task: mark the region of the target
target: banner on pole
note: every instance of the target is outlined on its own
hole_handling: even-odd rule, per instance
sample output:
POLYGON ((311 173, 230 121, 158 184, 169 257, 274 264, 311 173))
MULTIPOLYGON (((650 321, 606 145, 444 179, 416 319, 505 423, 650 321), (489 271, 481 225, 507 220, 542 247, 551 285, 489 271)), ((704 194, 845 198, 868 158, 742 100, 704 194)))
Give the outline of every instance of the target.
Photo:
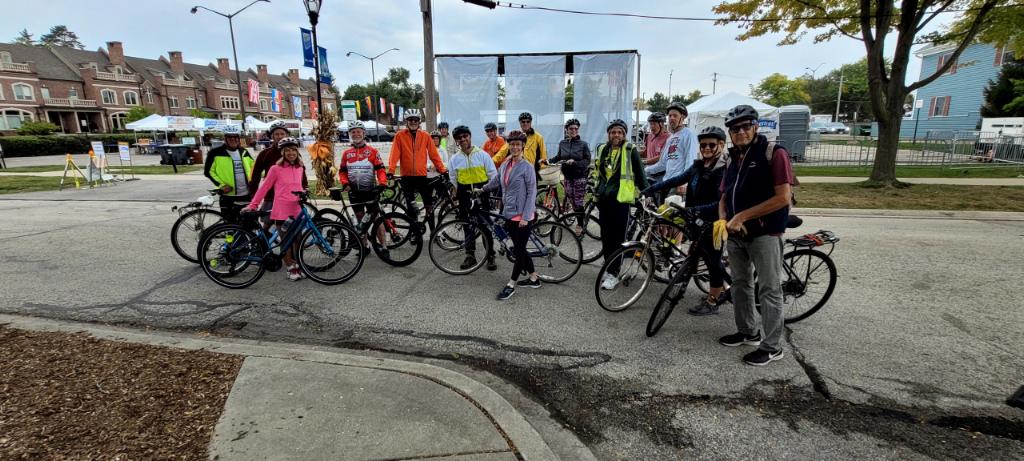
POLYGON ((365 99, 368 112, 374 112, 373 105, 371 102, 371 97, 366 95, 365 99))
POLYGON ((357 108, 358 102, 350 100, 341 100, 341 106, 342 120, 348 121, 351 120, 356 120, 358 116, 357 108))
POLYGON ((293 111, 293 115, 297 118, 302 118, 302 104, 300 96, 293 96, 292 99, 293 111))
POLYGON ((271 90, 271 107, 272 111, 276 112, 280 112, 280 94, 276 88, 271 90))
POLYGON ((327 52, 325 48, 318 46, 319 54, 320 80, 324 83, 329 85, 333 83, 333 78, 329 70, 327 58, 327 52))
POLYGON ((258 81, 252 79, 248 79, 248 101, 253 104, 258 104, 259 102, 260 86, 258 81))
POLYGON ((304 63, 305 67, 315 68, 313 49, 312 31, 304 28, 300 28, 303 49, 304 63))
POLYGON ((309 103, 310 111, 312 118, 318 118, 318 112, 319 108, 317 103, 315 99, 310 99, 309 103))
POLYGON ((380 97, 380 102, 379 100, 380 108, 380 113, 385 113, 386 115, 387 108, 386 101, 384 97, 380 97))

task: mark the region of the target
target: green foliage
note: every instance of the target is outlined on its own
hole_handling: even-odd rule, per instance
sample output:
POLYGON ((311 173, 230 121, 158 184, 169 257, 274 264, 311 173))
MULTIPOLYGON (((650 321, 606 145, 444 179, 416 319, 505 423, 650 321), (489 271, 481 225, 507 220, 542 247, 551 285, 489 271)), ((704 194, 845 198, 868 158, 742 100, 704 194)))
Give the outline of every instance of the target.
POLYGON ((148 108, 144 106, 136 106, 130 109, 126 115, 126 122, 129 123, 137 121, 145 118, 153 114, 154 112, 148 108))
MULTIPOLYGON (((359 101, 362 109, 360 119, 367 120, 372 118, 365 106, 365 97, 370 96, 384 97, 387 103, 394 103, 396 107, 401 106, 407 108, 423 108, 424 102, 423 95, 425 90, 421 84, 409 84, 410 73, 406 68, 399 67, 390 69, 385 77, 376 82, 376 87, 373 83, 365 84, 353 84, 348 86, 343 93, 342 99, 359 101)), ((374 115, 379 107, 378 102, 374 101, 374 115)))
POLYGON ((128 142, 134 142, 135 134, 105 134, 103 135, 59 135, 37 136, 6 136, 0 137, 0 144, 6 157, 27 157, 34 156, 74 154, 86 153, 90 148, 90 141, 100 141, 105 143, 128 142))
POLYGON ((24 121, 21 126, 16 130, 19 135, 47 135, 57 131, 61 128, 47 121, 32 121, 24 121))
MULTIPOLYGON (((1020 1, 1014 2, 999 2, 1003 7, 996 10, 993 14, 987 15, 983 26, 977 35, 979 42, 990 43, 1000 46, 1005 46, 1017 56, 1024 56, 1024 9, 1020 5, 1020 1)), ((970 23, 977 18, 977 11, 969 11, 960 19, 947 28, 944 41, 955 40, 957 36, 967 33, 970 23)), ((964 3, 976 8, 980 2, 976 0, 964 3)))
POLYGON ((677 94, 672 97, 671 102, 677 102, 682 104, 687 105, 691 104, 699 99, 704 96, 700 90, 694 90, 686 94, 677 94))
POLYGON ((567 84, 565 90, 565 104, 564 111, 573 111, 574 97, 574 86, 572 80, 570 79, 567 84))
POLYGON ((774 73, 765 78, 756 86, 751 85, 751 96, 771 105, 778 106, 797 104, 806 104, 810 102, 811 98, 806 89, 807 85, 807 80, 802 78, 791 79, 785 75, 780 73, 774 73))
POLYGON ((873 109, 870 98, 867 63, 866 58, 853 63, 843 65, 818 78, 807 80, 806 88, 810 98, 810 106, 813 114, 834 113, 836 109, 836 101, 840 80, 842 76, 842 98, 840 102, 840 120, 862 120, 871 118, 873 109))
POLYGON ((14 43, 25 45, 34 45, 35 41, 33 38, 33 34, 30 34, 27 30, 23 28, 19 33, 17 37, 14 39, 14 43))
POLYGON ((655 92, 646 102, 647 109, 651 112, 660 112, 665 113, 670 101, 667 96, 659 92, 655 92))
POLYGON ((64 25, 57 25, 52 27, 48 33, 40 37, 38 44, 50 46, 63 46, 81 49, 85 48, 78 38, 77 34, 71 31, 64 25))
POLYGON ((209 113, 197 108, 190 109, 190 116, 197 118, 201 118, 206 119, 214 118, 213 114, 209 113))
POLYGON ((981 116, 986 117, 1015 117, 1024 116, 1024 91, 1019 82, 1024 81, 1024 61, 1018 60, 1004 64, 997 78, 989 82, 984 91, 985 101, 981 109, 981 116))

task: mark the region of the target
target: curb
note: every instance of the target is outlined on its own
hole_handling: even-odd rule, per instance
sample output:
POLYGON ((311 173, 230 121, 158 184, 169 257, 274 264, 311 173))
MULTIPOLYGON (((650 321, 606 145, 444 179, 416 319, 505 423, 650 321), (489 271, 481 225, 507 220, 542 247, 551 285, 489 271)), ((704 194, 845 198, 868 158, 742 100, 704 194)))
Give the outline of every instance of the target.
POLYGON ((953 219, 989 221, 1024 221, 1024 212, 969 211, 916 210, 863 209, 819 208, 795 208, 794 214, 802 216, 845 217, 862 217, 916 219, 942 219, 946 220, 953 219))
POLYGON ((396 372, 434 381, 447 387, 472 402, 501 429, 524 460, 557 460, 558 458, 536 430, 529 423, 522 414, 493 389, 460 373, 433 365, 382 358, 371 358, 340 352, 332 348, 260 341, 235 338, 205 339, 192 334, 150 331, 141 331, 116 327, 5 314, 0 314, 0 323, 16 329, 73 333, 84 332, 96 338, 133 343, 171 347, 190 350, 202 350, 242 356, 256 356, 307 361, 396 372))

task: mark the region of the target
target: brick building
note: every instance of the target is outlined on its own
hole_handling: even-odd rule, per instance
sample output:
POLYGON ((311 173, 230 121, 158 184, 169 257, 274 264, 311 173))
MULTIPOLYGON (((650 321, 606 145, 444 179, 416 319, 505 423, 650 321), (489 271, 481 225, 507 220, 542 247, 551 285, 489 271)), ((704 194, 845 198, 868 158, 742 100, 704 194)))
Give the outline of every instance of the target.
MULTIPOLYGON (((248 114, 265 121, 281 118, 294 119, 293 96, 299 96, 304 119, 311 117, 309 102, 316 95, 316 82, 311 79, 300 79, 296 68, 279 75, 269 74, 266 64, 241 72, 242 101, 240 101, 235 73, 226 57, 205 65, 186 63, 180 51, 170 51, 157 59, 126 56, 121 42, 108 42, 106 48, 90 51, 64 47, 32 46, 0 43, 0 132, 12 132, 26 120, 50 121, 66 133, 93 132, 110 132, 124 129, 127 113, 134 107, 143 106, 161 115, 191 115, 193 110, 207 112, 215 118, 233 118, 239 115, 243 103, 248 114), (260 82, 259 104, 248 103, 248 78, 260 82), (275 112, 272 96, 276 90, 281 101, 275 112)), ((329 110, 337 109, 337 98, 328 85, 321 85, 324 107, 329 110)))

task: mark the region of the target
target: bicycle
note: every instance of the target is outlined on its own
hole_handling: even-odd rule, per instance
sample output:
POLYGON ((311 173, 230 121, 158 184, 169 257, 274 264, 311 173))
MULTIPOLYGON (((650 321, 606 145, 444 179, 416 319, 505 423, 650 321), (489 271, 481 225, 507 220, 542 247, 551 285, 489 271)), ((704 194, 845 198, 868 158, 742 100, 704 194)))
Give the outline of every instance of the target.
POLYGON ((221 194, 220 189, 211 189, 209 195, 203 196, 194 201, 184 205, 171 207, 171 212, 177 212, 179 216, 171 227, 170 235, 172 246, 176 253, 188 262, 198 263, 197 247, 203 232, 212 227, 225 221, 223 213, 213 208, 217 196, 221 194))
POLYGON ((402 267, 411 264, 420 256, 423 246, 422 236, 417 226, 408 215, 402 212, 385 212, 380 203, 380 194, 386 187, 378 186, 373 191, 377 197, 376 201, 350 204, 367 206, 373 203, 379 205, 372 211, 366 210, 361 222, 357 219, 341 188, 330 188, 330 198, 341 203, 341 211, 329 208, 321 209, 314 217, 314 221, 325 220, 344 223, 355 228, 360 237, 360 242, 365 242, 364 247, 369 247, 383 262, 396 267, 402 267))
MULTIPOLYGON (((432 234, 428 251, 432 263, 439 269, 451 275, 465 275, 473 272, 484 266, 486 258, 481 258, 471 267, 463 268, 460 263, 472 241, 473 249, 482 249, 485 254, 489 254, 497 243, 496 254, 504 255, 510 262, 514 262, 511 239, 503 225, 508 221, 502 216, 485 208, 480 198, 473 194, 470 215, 466 219, 460 218, 445 222, 432 234)), ((528 253, 533 260, 541 280, 551 283, 559 283, 569 280, 577 273, 582 263, 582 247, 574 232, 563 224, 553 221, 535 221, 529 225, 528 253)))
MULTIPOLYGON (((603 309, 612 312, 618 312, 626 309, 634 304, 644 295, 652 280, 667 282, 672 274, 673 268, 686 258, 686 254, 680 246, 686 236, 684 229, 673 220, 671 208, 657 209, 651 197, 645 197, 640 200, 632 222, 628 227, 636 230, 637 240, 628 241, 606 258, 595 282, 595 296, 603 309), (605 275, 611 272, 612 267, 619 267, 615 277, 619 280, 613 289, 606 289, 602 287, 605 275)), ((627 230, 627 235, 634 235, 634 230, 627 230)))
MULTIPOLYGON (((208 230, 203 236, 199 244, 200 264, 205 274, 216 283, 227 288, 238 289, 250 286, 261 278, 267 270, 276 271, 282 267, 281 254, 291 247, 294 242, 299 242, 296 258, 300 269, 310 279, 322 284, 331 285, 342 283, 352 278, 361 268, 365 257, 357 234, 353 228, 341 222, 315 222, 303 206, 298 215, 287 229, 282 230, 273 225, 268 233, 258 222, 258 217, 270 215, 265 211, 244 212, 239 223, 223 223, 208 230)), ((303 203, 308 199, 308 192, 293 192, 303 203)))
MULTIPOLYGON (((837 270, 834 262, 830 256, 840 239, 832 231, 818 230, 817 232, 790 239, 785 239, 784 244, 789 250, 784 253, 782 262, 783 274, 782 287, 784 324, 791 324, 805 319, 817 312, 829 301, 837 283, 837 270), (830 245, 827 253, 813 248, 830 245)), ((690 271, 692 266, 684 263, 674 276, 662 294, 653 311, 647 327, 647 336, 651 337, 662 327, 676 305, 683 297, 691 277, 700 273, 690 271)), ((754 293, 758 293, 758 285, 755 281, 754 293)), ((691 251, 691 257, 696 257, 696 252, 691 251)), ((760 311, 759 302, 756 307, 760 311)))

